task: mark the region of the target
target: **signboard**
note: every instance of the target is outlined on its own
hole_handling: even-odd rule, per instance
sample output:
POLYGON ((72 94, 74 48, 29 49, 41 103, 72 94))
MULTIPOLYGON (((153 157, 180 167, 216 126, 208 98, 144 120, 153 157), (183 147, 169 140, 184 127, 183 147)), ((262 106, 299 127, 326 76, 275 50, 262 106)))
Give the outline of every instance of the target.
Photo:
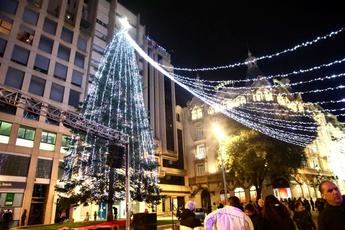
POLYGON ((4 181, 0 181, 0 189, 2 188, 6 188, 6 189, 10 188, 15 189, 25 189, 26 185, 26 183, 24 182, 12 182, 4 181))
POLYGON ((5 206, 12 206, 13 205, 14 197, 15 194, 13 193, 7 193, 6 195, 5 202, 5 206))

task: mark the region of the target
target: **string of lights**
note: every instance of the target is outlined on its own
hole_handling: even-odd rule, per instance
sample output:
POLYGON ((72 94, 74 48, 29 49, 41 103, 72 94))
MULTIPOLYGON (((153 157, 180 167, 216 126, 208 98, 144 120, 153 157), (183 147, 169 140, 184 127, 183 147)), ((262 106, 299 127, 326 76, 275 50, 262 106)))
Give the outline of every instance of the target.
POLYGON ((237 63, 219 66, 212 67, 194 68, 173 67, 159 64, 160 66, 165 68, 168 70, 175 70, 192 72, 201 71, 214 71, 222 69, 228 69, 238 67, 244 65, 245 65, 258 61, 266 59, 271 59, 287 53, 293 52, 303 47, 307 47, 311 45, 315 44, 323 40, 325 40, 331 38, 340 33, 344 31, 344 28, 340 28, 339 30, 333 31, 323 36, 319 36, 312 40, 300 43, 291 48, 285 49, 281 51, 268 55, 261 56, 261 57, 254 58, 251 60, 246 61, 242 62, 237 62, 237 63))

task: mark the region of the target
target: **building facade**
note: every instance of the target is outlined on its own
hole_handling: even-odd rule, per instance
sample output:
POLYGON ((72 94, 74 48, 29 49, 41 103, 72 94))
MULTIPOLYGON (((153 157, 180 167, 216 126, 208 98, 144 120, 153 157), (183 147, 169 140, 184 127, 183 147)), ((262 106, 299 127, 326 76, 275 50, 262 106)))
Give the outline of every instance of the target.
MULTIPOLYGON (((284 82, 275 81, 276 87, 268 87, 271 83, 264 80, 254 80, 252 86, 256 86, 249 92, 236 91, 236 95, 224 102, 224 106, 229 106, 233 108, 249 103, 262 102, 274 102, 283 108, 294 113, 304 113, 306 110, 313 111, 313 119, 317 124, 316 139, 304 148, 307 159, 304 168, 298 170, 297 174, 292 176, 294 180, 283 178, 272 181, 268 178, 265 179, 261 195, 264 197, 269 194, 274 194, 276 197, 284 199, 295 197, 311 198, 315 199, 321 196, 317 190, 319 182, 324 179, 329 179, 335 181, 339 186, 342 191, 344 191, 344 179, 337 176, 337 171, 332 161, 333 152, 339 156, 345 155, 341 149, 344 149, 344 143, 345 131, 343 125, 336 120, 335 116, 323 113, 320 108, 309 103, 304 103, 300 96, 295 96, 289 93, 289 89, 283 84, 284 82)), ((197 98, 193 98, 183 110, 183 126, 186 131, 184 137, 186 149, 186 165, 188 178, 192 196, 200 207, 207 209, 212 206, 213 202, 217 203, 225 198, 224 191, 224 186, 221 168, 217 160, 217 152, 219 148, 219 142, 215 139, 216 134, 212 130, 212 123, 225 121, 229 123, 234 122, 224 116, 220 116, 214 109, 197 98)), ((249 182, 239 182, 233 178, 226 177, 228 196, 233 195, 238 196, 243 203, 256 200, 257 195, 255 186, 249 182)), ((255 62, 248 65, 247 78, 256 78, 263 75, 255 62)), ((341 168, 339 164, 337 168, 341 168)))
MULTIPOLYGON (((92 84, 93 79, 106 46, 119 26, 117 18, 126 16, 133 28, 128 32, 155 60, 164 64, 170 64, 170 55, 152 40, 145 36, 145 27, 140 24, 140 18, 115 1, 51 0, 47 1, 37 0, 3 0, 0 5, 0 88, 2 95, 10 99, 0 102, 0 210, 11 209, 14 215, 14 225, 18 225, 22 213, 27 210, 26 224, 54 223, 58 195, 55 191, 55 186, 63 172, 63 159, 70 131, 57 119, 63 111, 75 111, 87 93, 88 85, 92 84)), ((157 146, 156 156, 160 165, 159 172, 163 193, 166 197, 160 206, 154 208, 158 213, 163 214, 173 209, 173 202, 177 207, 177 200, 184 203, 183 197, 187 192, 183 158, 182 134, 178 131, 181 126, 175 119, 175 93, 174 84, 162 76, 140 58, 138 58, 139 69, 144 81, 145 104, 148 111, 152 128, 157 146)), ((70 219, 83 220, 87 212, 93 213, 107 208, 94 204, 84 207, 77 207, 70 210, 70 219)), ((143 211, 146 204, 133 203, 134 212, 143 211)), ((119 208, 119 217, 124 217, 124 203, 118 203, 114 206, 119 208)), ((106 212, 98 217, 106 217, 106 212)))

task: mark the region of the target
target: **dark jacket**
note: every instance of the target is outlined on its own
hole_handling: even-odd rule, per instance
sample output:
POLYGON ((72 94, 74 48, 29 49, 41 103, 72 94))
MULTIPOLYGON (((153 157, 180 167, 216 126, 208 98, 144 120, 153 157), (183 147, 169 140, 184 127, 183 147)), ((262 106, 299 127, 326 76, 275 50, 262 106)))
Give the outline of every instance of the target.
POLYGON ((320 214, 318 220, 318 226, 319 230, 324 230, 328 229, 337 230, 344 230, 345 228, 345 196, 343 196, 343 203, 339 206, 333 206, 326 204, 325 207, 320 214))
POLYGON ((194 213, 188 209, 184 209, 180 215, 180 225, 186 226, 192 228, 200 226, 202 226, 202 225, 199 219, 197 219, 194 213))
POLYGON ((304 211, 296 212, 294 214, 293 219, 295 222, 298 228, 298 230, 312 230, 316 229, 316 227, 312 219, 312 217, 309 211, 305 210, 304 211))

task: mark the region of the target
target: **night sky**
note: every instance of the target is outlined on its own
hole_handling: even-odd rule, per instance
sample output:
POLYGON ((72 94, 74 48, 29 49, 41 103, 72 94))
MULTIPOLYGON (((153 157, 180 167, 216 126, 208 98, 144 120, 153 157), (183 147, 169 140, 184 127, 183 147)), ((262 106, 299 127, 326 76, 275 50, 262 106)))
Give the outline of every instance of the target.
MULTIPOLYGON (((120 3, 133 12, 141 14, 141 23, 146 26, 147 34, 171 54, 173 65, 179 67, 200 67, 224 65, 243 61, 247 58, 248 49, 257 57, 278 52, 303 42, 314 39, 318 36, 322 36, 345 26, 345 17, 344 8, 340 6, 340 2, 326 1, 322 4, 315 1, 311 4, 301 3, 303 1, 275 1, 275 3, 266 3, 260 0, 253 3, 246 1, 218 1, 142 0, 119 0, 120 3)), ((258 62, 259 67, 265 75, 269 75, 289 72, 303 68, 307 68, 340 59, 345 58, 345 31, 341 34, 308 47, 270 60, 266 59, 258 62)), ((198 72, 201 79, 215 79, 220 80, 245 79, 246 67, 240 67, 224 71, 208 72, 198 72)), ((337 74, 345 72, 345 64, 343 63, 326 69, 290 77, 291 82, 305 80, 330 74, 337 74)), ((303 95, 304 101, 315 101, 345 98, 344 90, 330 93, 303 95)), ((324 82, 320 84, 308 85, 293 90, 300 91, 338 85, 345 84, 344 76, 343 79, 324 82)), ((177 89, 177 103, 184 105, 187 98, 181 89, 177 89)), ((196 73, 180 72, 184 76, 196 77, 196 73)))

